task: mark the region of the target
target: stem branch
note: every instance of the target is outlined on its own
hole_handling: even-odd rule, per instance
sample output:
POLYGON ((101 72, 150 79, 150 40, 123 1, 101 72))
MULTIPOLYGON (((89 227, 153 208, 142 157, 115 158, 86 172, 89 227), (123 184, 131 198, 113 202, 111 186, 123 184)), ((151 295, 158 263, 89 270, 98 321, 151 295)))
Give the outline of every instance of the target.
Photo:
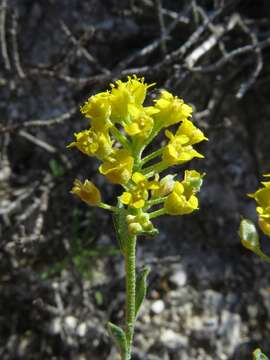
POLYGON ((129 141, 127 139, 121 132, 118 128, 114 126, 110 128, 111 133, 112 133, 120 144, 126 149, 130 151, 131 147, 131 145, 129 141))
POLYGON ((115 212, 116 210, 117 212, 117 208, 114 206, 112 206, 108 204, 101 202, 98 206, 103 209, 115 212))
POLYGON ((149 218, 152 219, 158 217, 162 215, 165 215, 166 214, 166 210, 163 208, 160 209, 155 211, 149 214, 149 218))
POLYGON ((141 161, 142 166, 146 164, 149 161, 157 157, 162 155, 163 149, 164 148, 161 148, 148 155, 144 157, 141 161))

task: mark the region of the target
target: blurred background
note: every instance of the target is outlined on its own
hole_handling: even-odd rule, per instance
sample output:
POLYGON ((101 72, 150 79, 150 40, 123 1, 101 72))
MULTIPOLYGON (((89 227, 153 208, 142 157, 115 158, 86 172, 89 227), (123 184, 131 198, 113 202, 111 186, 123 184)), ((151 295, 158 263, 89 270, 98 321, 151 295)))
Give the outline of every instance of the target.
MULTIPOLYGON (((256 220, 255 203, 245 195, 256 190, 263 173, 270 171, 270 61, 270 0, 182 0, 0 0, 0 151, 0 360, 20 359, 113 360, 118 358, 105 329, 108 318, 118 324, 123 320, 124 296, 123 260, 118 250, 110 214, 87 206, 68 193, 75 177, 92 179, 101 189, 106 202, 112 203, 120 190, 109 184, 97 173, 97 161, 65 148, 76 131, 86 128, 87 123, 79 112, 79 106, 91 95, 107 88, 112 81, 133 74, 144 76, 147 82, 157 82, 157 90, 150 92, 150 98, 156 98, 159 89, 165 88, 182 98, 194 108, 194 121, 210 139, 200 147, 206 159, 192 162, 189 166, 207 173, 200 197, 200 211, 184 217, 164 217, 156 222, 161 233, 154 239, 140 239, 138 247, 138 266, 151 265, 150 286, 146 301, 136 326, 134 360, 233 360, 251 359, 252 350, 258 346, 270 355, 270 292, 270 268, 257 257, 241 246, 237 232, 241 215, 256 220)), ((270 252, 269 240, 262 237, 264 250, 270 252)))

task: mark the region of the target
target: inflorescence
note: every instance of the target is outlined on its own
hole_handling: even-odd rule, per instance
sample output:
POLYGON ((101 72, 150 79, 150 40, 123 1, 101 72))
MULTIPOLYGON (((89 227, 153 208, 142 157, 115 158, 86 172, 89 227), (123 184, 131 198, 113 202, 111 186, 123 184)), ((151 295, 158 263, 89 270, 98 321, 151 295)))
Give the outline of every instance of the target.
MULTIPOLYGON (((191 120, 192 108, 181 99, 164 90, 160 91, 160 96, 149 106, 144 105, 148 89, 156 84, 145 84, 144 78, 128 77, 126 82, 119 80, 112 84, 110 90, 102 92, 90 97, 81 108, 81 112, 89 121, 89 128, 74 134, 75 140, 68 147, 77 149, 87 156, 95 157, 100 161, 99 172, 107 178, 111 183, 122 185, 123 191, 118 198, 120 205, 128 209, 126 219, 129 233, 134 235, 147 234, 152 234, 156 232, 151 219, 164 214, 173 215, 183 215, 191 213, 199 208, 199 202, 196 194, 200 189, 204 175, 194 170, 186 170, 182 179, 176 174, 161 176, 162 172, 177 165, 185 164, 194 158, 205 157, 195 149, 195 145, 207 139, 201 130, 197 128, 191 120), (148 146, 162 130, 165 130, 166 143, 153 152, 146 155, 148 146), (168 130, 172 125, 178 125, 177 131, 168 130)), ((117 207, 103 203, 99 189, 89 180, 82 182, 76 178, 72 192, 78 196, 89 205, 100 207, 117 212, 117 207)), ((260 216, 265 219, 264 212, 260 216)))

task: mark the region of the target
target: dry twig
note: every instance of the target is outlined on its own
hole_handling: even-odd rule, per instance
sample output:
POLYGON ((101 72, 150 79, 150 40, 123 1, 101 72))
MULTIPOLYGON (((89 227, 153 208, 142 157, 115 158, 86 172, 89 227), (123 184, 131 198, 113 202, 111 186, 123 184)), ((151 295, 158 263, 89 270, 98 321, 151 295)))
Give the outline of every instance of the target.
POLYGON ((16 70, 20 78, 25 78, 26 76, 23 70, 21 63, 18 45, 18 38, 17 40, 18 32, 18 14, 16 10, 15 9, 12 15, 12 24, 10 32, 11 33, 12 43, 13 56, 16 70))
POLYGON ((41 119, 27 121, 25 122, 14 124, 4 127, 0 127, 0 133, 12 132, 16 130, 25 128, 34 127, 46 127, 60 124, 69 119, 77 112, 77 107, 73 107, 75 108, 72 108, 68 111, 54 118, 52 118, 45 120, 39 120, 41 119))
POLYGON ((4 61, 4 65, 6 70, 9 71, 11 70, 11 64, 8 52, 6 30, 6 22, 7 4, 7 0, 2 0, 2 2, 0 10, 0 34, 1 48, 2 56, 4 61))
POLYGON ((110 74, 110 71, 106 68, 100 65, 99 61, 92 55, 90 54, 88 50, 85 49, 82 45, 79 40, 77 40, 65 23, 62 20, 60 23, 62 29, 72 43, 74 45, 79 49, 81 53, 87 60, 90 63, 96 67, 96 69, 105 74, 110 74))

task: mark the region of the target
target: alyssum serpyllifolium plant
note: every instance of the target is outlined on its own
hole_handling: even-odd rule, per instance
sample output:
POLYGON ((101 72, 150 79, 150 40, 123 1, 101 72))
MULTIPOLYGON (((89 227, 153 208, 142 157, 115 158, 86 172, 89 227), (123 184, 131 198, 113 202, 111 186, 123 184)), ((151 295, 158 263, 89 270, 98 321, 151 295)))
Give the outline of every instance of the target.
MULTIPOLYGON (((261 230, 265 235, 270 236, 270 181, 263 181, 262 183, 263 187, 259 188, 256 192, 252 194, 248 194, 248 196, 256 200, 257 205, 256 209, 258 216, 258 223, 261 230)), ((247 219, 242 219, 240 225, 240 229, 239 233, 241 241, 243 246, 247 248, 262 258, 262 259, 270 264, 270 256, 267 256, 262 250, 260 246, 259 234, 258 233, 255 224, 251 220, 247 219)), ((253 353, 253 360, 268 360, 267 356, 262 353, 260 349, 256 349, 253 353)), ((263 176, 266 177, 270 177, 270 173, 263 176)))
POLYGON ((71 192, 89 205, 112 211, 119 245, 125 261, 126 283, 126 317, 124 330, 109 322, 109 331, 120 351, 122 359, 127 360, 131 359, 131 352, 135 321, 146 293, 146 279, 150 268, 145 268, 136 276, 136 244, 138 236, 157 234, 157 230, 152 222, 153 219, 165 214, 172 215, 184 215, 189 214, 198 209, 199 203, 196 194, 201 188, 203 175, 194 170, 186 170, 182 176, 171 174, 162 177, 161 173, 169 168, 186 163, 195 158, 205 157, 194 149, 194 145, 208 138, 191 122, 192 108, 181 99, 164 90, 160 92, 159 98, 155 100, 151 106, 143 106, 147 90, 155 84, 147 85, 142 78, 132 76, 125 82, 119 80, 112 84, 110 90, 102 92, 90 97, 81 108, 81 112, 89 121, 88 128, 74 135, 76 140, 67 146, 71 148, 76 148, 86 155, 92 157, 96 157, 100 161, 99 172, 107 178, 111 183, 121 185, 123 190, 114 205, 109 205, 103 202, 98 188, 89 180, 81 181, 76 178, 71 192), (144 154, 147 147, 163 129, 168 142, 151 153, 144 154), (168 130, 169 126, 178 124, 178 129, 174 132, 168 130))

